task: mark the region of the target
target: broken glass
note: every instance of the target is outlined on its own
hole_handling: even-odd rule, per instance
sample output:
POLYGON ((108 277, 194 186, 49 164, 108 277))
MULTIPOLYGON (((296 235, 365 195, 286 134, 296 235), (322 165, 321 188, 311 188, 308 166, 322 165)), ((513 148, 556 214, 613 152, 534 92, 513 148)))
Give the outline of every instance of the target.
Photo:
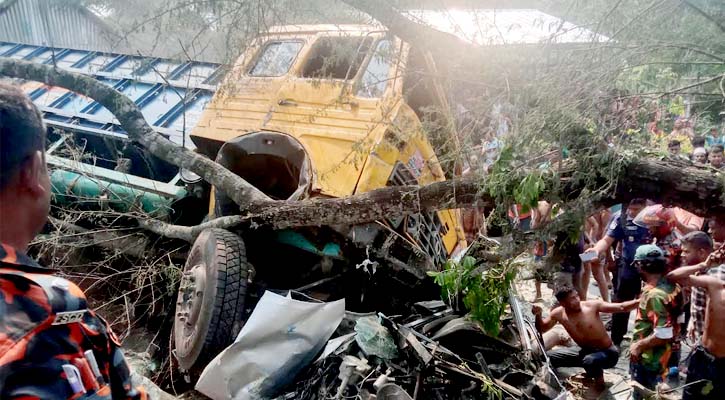
POLYGON ((306 61, 302 71, 302 77, 309 78, 315 78, 349 80, 355 77, 363 62, 371 46, 372 39, 368 37, 324 37, 317 40, 314 44, 306 61))

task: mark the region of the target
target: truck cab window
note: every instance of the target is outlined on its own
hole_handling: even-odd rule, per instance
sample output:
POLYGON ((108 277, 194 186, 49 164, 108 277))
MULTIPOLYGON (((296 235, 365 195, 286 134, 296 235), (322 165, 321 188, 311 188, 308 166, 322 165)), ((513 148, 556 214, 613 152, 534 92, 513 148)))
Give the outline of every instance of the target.
POLYGON ((287 73, 303 45, 301 41, 278 41, 267 43, 258 57, 254 65, 248 75, 260 77, 274 77, 281 76, 287 73))
POLYGON ((391 40, 385 39, 378 42, 374 52, 360 81, 356 95, 360 97, 373 98, 377 98, 382 97, 387 85, 389 79, 390 69, 394 54, 391 40))
POLYGON ((319 39, 314 43, 309 55, 302 70, 302 77, 309 78, 334 79, 347 80, 354 79, 368 52, 373 40, 369 37, 324 37, 319 39))

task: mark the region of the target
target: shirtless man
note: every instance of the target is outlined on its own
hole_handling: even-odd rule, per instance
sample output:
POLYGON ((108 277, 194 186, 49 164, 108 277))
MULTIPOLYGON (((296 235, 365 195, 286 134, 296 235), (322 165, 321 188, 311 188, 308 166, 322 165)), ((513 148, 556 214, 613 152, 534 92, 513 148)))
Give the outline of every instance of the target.
MULTIPOLYGON (((591 262, 583 263, 583 267, 582 286, 588 290, 590 280, 589 275, 590 271, 596 282, 599 289, 602 300, 608 303, 609 299, 609 289, 611 286, 611 278, 606 267, 611 257, 608 251, 607 251, 591 262)), ((590 215, 585 222, 585 230, 588 240, 591 244, 595 244, 605 236, 607 232, 608 222, 611 218, 611 211, 607 208, 590 215)))
POLYGON ((683 394, 683 400, 696 399, 725 399, 725 383, 723 379, 725 375, 725 282, 713 276, 705 275, 690 275, 689 284, 706 290, 709 297, 706 312, 705 325, 701 343, 691 356, 688 368, 687 384, 693 384, 686 387, 683 394), (694 383, 703 380, 704 382, 694 383))
POLYGON ((622 303, 609 303, 599 300, 581 301, 576 290, 570 286, 558 289, 555 295, 560 305, 552 310, 548 317, 542 319, 542 309, 535 305, 532 310, 536 318, 536 328, 542 334, 554 327, 557 322, 562 324, 566 331, 578 346, 553 350, 546 353, 551 359, 552 367, 584 367, 587 377, 594 379, 595 389, 604 390, 604 384, 603 369, 614 367, 619 357, 619 351, 610 338, 600 318, 599 313, 608 313, 629 312, 638 306, 639 300, 635 299, 622 303))

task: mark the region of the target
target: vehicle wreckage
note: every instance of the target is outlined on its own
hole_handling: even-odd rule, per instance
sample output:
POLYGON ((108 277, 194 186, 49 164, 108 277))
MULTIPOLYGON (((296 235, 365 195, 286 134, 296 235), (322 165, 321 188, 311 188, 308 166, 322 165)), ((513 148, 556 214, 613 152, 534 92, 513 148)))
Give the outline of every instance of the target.
MULTIPOLYGON (((342 197, 391 185, 428 184, 453 176, 441 166, 422 121, 431 118, 428 108, 448 108, 442 87, 436 82, 435 65, 429 54, 373 26, 314 26, 274 27, 251 44, 217 85, 224 72, 215 64, 173 61, 3 43, 0 56, 55 63, 60 67, 93 76, 134 99, 159 133, 218 162, 276 200, 297 200, 321 197, 342 197)), ((505 398, 556 398, 562 389, 549 367, 536 331, 513 294, 499 339, 491 336, 440 302, 428 303, 438 291, 425 273, 439 270, 449 258, 462 256, 467 248, 458 210, 444 210, 352 226, 329 226, 272 231, 263 227, 239 231, 208 229, 198 236, 188 255, 178 293, 173 334, 173 354, 180 370, 195 380, 207 363, 234 341, 265 290, 295 290, 325 301, 344 298, 350 312, 383 311, 380 321, 403 342, 401 357, 413 354, 417 365, 403 358, 377 364, 378 375, 395 378, 406 390, 441 398, 469 398, 485 384, 497 387, 505 398), (409 317, 384 317, 401 313, 409 317), (402 360, 407 366, 392 364, 402 360)), ((61 89, 26 81, 25 89, 39 106, 50 129, 48 154, 55 202, 93 208, 101 207, 123 212, 140 212, 180 224, 195 225, 205 219, 238 214, 238 208, 227 196, 189 171, 175 169, 129 141, 117 121, 98 102, 61 89), (82 156, 73 158, 79 143, 84 149, 82 156)), ((326 392, 339 371, 329 375, 330 366, 304 372, 326 392)), ((309 389, 306 383, 290 399, 309 389)))

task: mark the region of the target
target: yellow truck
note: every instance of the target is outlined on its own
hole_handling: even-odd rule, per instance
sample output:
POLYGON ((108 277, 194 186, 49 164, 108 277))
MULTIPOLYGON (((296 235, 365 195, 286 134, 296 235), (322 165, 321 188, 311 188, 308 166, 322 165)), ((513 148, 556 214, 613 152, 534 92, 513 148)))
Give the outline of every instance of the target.
MULTIPOLYGON (((294 200, 324 197, 344 197, 391 185, 426 184, 447 179, 421 122, 428 108, 446 106, 442 91, 433 78, 435 68, 425 50, 414 48, 385 31, 371 26, 312 25, 276 27, 256 39, 236 61, 190 135, 199 153, 216 160, 272 198, 294 200)), ((437 269, 454 253, 464 251, 466 244, 458 210, 446 210, 352 226, 319 227, 279 231, 259 229, 238 232, 210 229, 201 234, 193 246, 184 270, 178 297, 174 330, 174 354, 182 371, 195 371, 204 366, 210 359, 234 340, 258 291, 265 288, 294 289, 325 293, 326 298, 347 297, 349 309, 379 308, 391 304, 375 304, 376 291, 393 290, 392 282, 408 281, 411 292, 418 290, 426 271, 437 269), (342 272, 354 270, 358 265, 357 278, 342 272), (377 279, 374 284, 365 284, 367 279, 377 279)), ((207 189, 210 218, 240 213, 237 207, 223 192, 207 189)))

